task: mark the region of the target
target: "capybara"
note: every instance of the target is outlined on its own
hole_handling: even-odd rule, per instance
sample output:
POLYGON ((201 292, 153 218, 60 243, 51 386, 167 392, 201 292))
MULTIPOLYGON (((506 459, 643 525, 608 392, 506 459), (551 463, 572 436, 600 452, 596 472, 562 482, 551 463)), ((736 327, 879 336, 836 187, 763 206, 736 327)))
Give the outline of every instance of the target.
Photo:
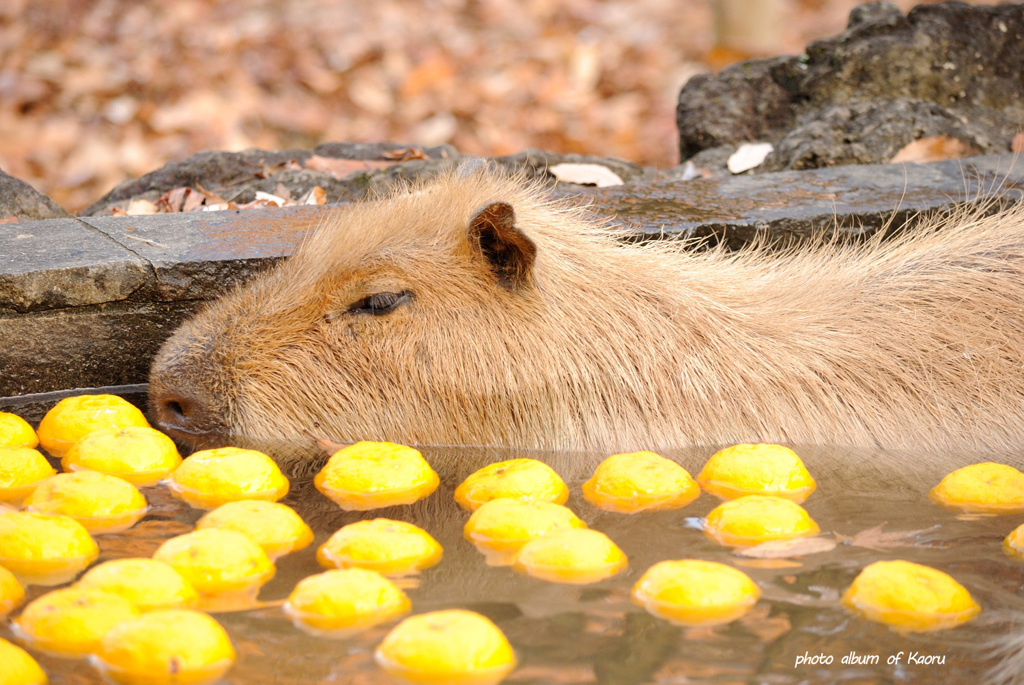
POLYGON ((176 437, 194 441, 212 435, 298 440, 318 437, 344 443, 368 439, 417 444, 493 445, 607 452, 750 441, 806 443, 901 450, 994 451, 1017 448, 1024 442, 1024 209, 960 213, 881 240, 827 241, 812 247, 695 250, 678 240, 630 244, 576 207, 552 200, 539 185, 481 167, 457 169, 379 200, 332 211, 290 259, 210 305, 168 339, 151 369, 151 405, 161 426, 176 437))

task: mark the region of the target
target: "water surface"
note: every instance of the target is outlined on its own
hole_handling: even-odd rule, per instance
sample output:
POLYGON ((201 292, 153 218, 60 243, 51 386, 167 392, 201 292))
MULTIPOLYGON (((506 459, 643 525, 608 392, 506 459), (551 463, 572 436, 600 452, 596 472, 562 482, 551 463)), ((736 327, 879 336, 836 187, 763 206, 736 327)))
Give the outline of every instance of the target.
MULTIPOLYGON (((836 547, 821 553, 771 560, 745 558, 706 539, 698 523, 719 501, 706 493, 682 510, 628 515, 601 511, 583 500, 579 487, 604 455, 542 453, 513 450, 436 447, 422 451, 442 475, 442 486, 422 503, 365 513, 342 512, 310 485, 318 464, 299 463, 280 446, 268 446, 294 475, 287 500, 317 533, 313 546, 279 560, 277 576, 262 590, 260 608, 217 615, 237 647, 240 659, 222 682, 236 684, 330 683, 360 685, 395 682, 375 665, 371 654, 393 623, 343 640, 312 637, 294 628, 279 607, 298 579, 320 571, 314 552, 337 528, 360 518, 384 516, 412 521, 432 533, 445 548, 445 558, 407 590, 416 612, 459 607, 479 611, 498 623, 514 647, 521 663, 505 682, 522 684, 761 683, 986 683, 988 670, 999 663, 1024 664, 1024 658, 990 653, 994 642, 1016 634, 1024 646, 1024 563, 1008 558, 1001 549, 1002 538, 1024 520, 1019 516, 967 516, 935 506, 926 494, 949 468, 991 459, 1022 467, 1021 455, 908 455, 795 446, 819 484, 804 506, 836 547), (544 459, 564 477, 573 492, 567 504, 591 527, 606 533, 629 555, 629 569, 606 581, 584 586, 552 584, 491 566, 461 535, 468 514, 455 506, 451 492, 461 479, 487 462, 523 456, 544 459), (904 634, 851 615, 839 605, 839 596, 863 567, 875 560, 897 558, 926 564, 947 572, 967 587, 984 611, 972 622, 959 628, 929 634, 904 634), (682 628, 655 617, 630 601, 629 590, 649 566, 664 559, 698 558, 731 564, 747 572, 759 585, 764 596, 746 616, 726 626, 682 628), (881 532, 912 532, 896 540, 877 534, 881 532)), ((187 531, 203 513, 174 500, 162 486, 144 491, 154 508, 143 522, 123 534, 99 537, 102 559, 150 555, 163 540, 187 531)), ((84 662, 39 657, 54 683, 91 683, 99 680, 84 662)), ((667 453, 696 476, 713 447, 667 453)), ((30 588, 30 598, 43 593, 43 588, 30 588)))

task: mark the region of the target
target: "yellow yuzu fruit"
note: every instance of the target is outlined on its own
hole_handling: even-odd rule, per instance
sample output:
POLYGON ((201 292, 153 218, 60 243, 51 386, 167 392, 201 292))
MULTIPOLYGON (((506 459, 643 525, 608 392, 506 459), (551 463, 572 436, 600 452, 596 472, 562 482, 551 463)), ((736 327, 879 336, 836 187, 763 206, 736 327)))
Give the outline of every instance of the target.
POLYGON ((625 555, 611 539, 601 532, 585 528, 578 528, 553 532, 533 539, 522 546, 514 561, 514 568, 528 575, 548 581, 575 584, 586 584, 596 582, 612 576, 626 568, 628 561, 625 555))
POLYGON ((118 396, 106 394, 72 396, 60 401, 46 413, 37 430, 39 440, 44 449, 55 457, 63 457, 66 451, 78 440, 95 430, 135 426, 150 426, 140 410, 129 402, 118 396))
POLYGON ((39 443, 37 434, 30 424, 18 415, 6 412, 0 412, 0 448, 35 448, 39 443))
POLYGON ((138 487, 154 486, 181 465, 182 459, 172 439, 159 431, 147 426, 125 426, 94 431, 84 436, 68 449, 61 460, 64 471, 91 470, 119 477, 138 487))
POLYGON ((71 579, 95 560, 99 553, 98 546, 89 533, 80 523, 71 517, 30 512, 0 512, 0 564, 15 574, 23 584, 57 585, 71 579))
POLYGON ((321 565, 327 568, 342 568, 357 567, 369 569, 389 576, 409 574, 436 565, 441 560, 443 553, 442 547, 427 532, 411 523, 383 518, 375 518, 346 525, 334 533, 317 551, 317 558, 321 565))
POLYGON ((488 685, 499 682, 515 668, 516 662, 515 654, 501 630, 487 618, 474 612, 455 609, 420 614, 405 619, 389 633, 377 648, 375 657, 379 665, 393 675, 414 683, 457 685, 488 685))
POLYGON ((1024 511, 1024 473, 1009 465, 991 462, 983 462, 970 465, 954 471, 945 476, 929 493, 933 501, 948 507, 974 513, 1015 513, 1024 511))
POLYGON ((235 531, 215 528, 207 528, 171 538, 163 543, 153 555, 154 559, 169 564, 202 595, 232 594, 257 588, 271 579, 277 570, 259 545, 243 534, 235 531))
POLYGON ((763 495, 748 495, 724 502, 710 512, 704 522, 704 531, 707 536, 724 545, 735 546, 748 546, 771 540, 787 539, 817 534, 820 528, 799 504, 782 497, 763 495))
POLYGON ((454 495, 456 501, 465 509, 473 511, 486 501, 502 497, 530 501, 545 501, 562 504, 568 499, 568 488, 559 475, 548 465, 535 459, 520 458, 490 464, 478 470, 465 479, 456 489, 454 495))
POLYGON ((159 560, 146 558, 122 558, 104 562, 89 569, 76 583, 78 587, 99 589, 114 593, 132 602, 141 612, 170 608, 188 608, 198 600, 198 594, 191 584, 172 566, 159 560))
POLYGON ((403 591, 378 572, 361 568, 346 568, 329 570, 303 579, 295 586, 284 606, 285 613, 300 627, 311 632, 336 636, 341 636, 376 625, 408 613, 412 605, 403 591))
POLYGON ((657 563, 648 569, 632 588, 632 598, 653 614, 670 621, 687 625, 716 625, 726 623, 740 617, 756 603, 760 596, 760 589, 745 573, 721 563, 698 560, 672 560, 657 563))
POLYGON ((202 612, 185 609, 164 609, 146 613, 134 619, 122 622, 106 634, 92 659, 92 663, 108 681, 121 685, 201 685, 219 680, 233 665, 237 654, 227 633, 216 620, 202 612))
POLYGON ((723 499, 732 499, 751 494, 774 495, 802 503, 816 489, 816 483, 797 454, 792 450, 781 445, 766 443, 749 444, 743 443, 722 449, 714 454, 705 465, 697 479, 704 490, 723 499))
POLYGON ((21 584, 15 575, 5 567, 0 566, 0 620, 4 619, 10 612, 24 601, 25 595, 25 591, 21 584))
POLYGON ((228 502, 246 499, 258 499, 277 501, 286 495, 290 485, 274 461, 262 452, 234 447, 225 447, 194 452, 169 476, 168 485, 174 496, 197 508, 212 509, 228 502))
POLYGON ((0 685, 47 685, 48 679, 45 672, 31 655, 23 649, 5 639, 0 638, 0 685))
POLYGON ((261 546, 271 560, 306 547, 313 541, 313 534, 310 528, 292 508, 281 503, 262 500, 240 500, 226 503, 204 515, 196 525, 196 529, 221 528, 242 533, 261 546))
POLYGON ((439 485, 439 477, 417 449, 392 443, 361 441, 335 452, 314 479, 315 487, 345 510, 368 510, 390 506, 410 504, 431 494, 439 485))
POLYGON ((491 565, 508 565, 513 563, 514 555, 529 540, 555 531, 573 528, 585 528, 586 524, 565 506, 549 502, 525 501, 507 498, 497 498, 484 503, 470 516, 464 527, 464 537, 487 556, 491 565))
POLYGON ((981 609, 965 588, 948 575, 934 568, 902 560, 874 562, 863 569, 840 599, 845 607, 870 620, 885 623, 900 631, 926 632, 953 627, 972 619, 981 609))
POLYGON ((1003 545, 1004 551, 1009 555, 1024 559, 1024 523, 1016 528, 1004 538, 1003 545))
POLYGON ((640 451, 611 455, 599 464, 591 478, 582 485, 583 496, 591 503, 605 510, 623 513, 634 513, 646 510, 658 510, 682 508, 700 496, 700 487, 682 466, 653 452, 640 451))
POLYGON ((20 502, 39 484, 47 478, 53 476, 56 472, 47 459, 37 450, 29 447, 0 447, 0 502, 20 502))
POLYGON ((30 602, 12 622, 12 626, 19 638, 24 640, 34 649, 65 657, 78 657, 85 656, 95 651, 106 633, 120 622, 137 617, 139 613, 136 607, 130 601, 112 593, 92 588, 79 588, 74 586, 52 591, 30 602))
POLYGON ((131 483, 116 477, 93 471, 58 474, 39 484, 25 500, 26 510, 50 514, 59 514, 72 517, 84 526, 91 534, 113 533, 123 531, 137 523, 145 514, 148 508, 147 500, 131 483))

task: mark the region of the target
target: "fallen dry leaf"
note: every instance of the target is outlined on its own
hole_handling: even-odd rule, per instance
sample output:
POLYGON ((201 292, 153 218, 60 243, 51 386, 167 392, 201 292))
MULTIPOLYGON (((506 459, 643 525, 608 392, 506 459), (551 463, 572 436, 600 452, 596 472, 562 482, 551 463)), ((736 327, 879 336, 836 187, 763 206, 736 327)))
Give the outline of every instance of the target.
POLYGON ((774 559, 740 558, 735 561, 736 565, 750 568, 771 569, 799 568, 803 566, 802 562, 782 558, 774 559))
POLYGON ((323 157, 318 155, 312 155, 306 162, 304 167, 312 171, 316 171, 330 174, 336 178, 341 179, 351 174, 389 167, 395 162, 389 161, 340 159, 323 157))
POLYGON ((623 181, 618 175, 605 166, 599 164, 579 163, 562 163, 550 166, 548 170, 558 181, 582 185, 608 187, 622 185, 623 181))
POLYGON ((757 167, 761 165, 774 148, 772 144, 767 142, 761 142, 757 143, 745 143, 739 146, 737 150, 728 158, 727 165, 730 172, 734 174, 739 174, 757 167))
POLYGON ((1018 132, 1014 137, 1011 142, 1010 148, 1012 153, 1020 153, 1024 152, 1024 132, 1018 132))
POLYGON ((876 550, 881 550, 916 545, 912 538, 932 531, 936 527, 908 531, 882 532, 886 523, 885 522, 849 537, 834 531, 833 535, 838 543, 845 544, 876 550))
POLYGON ((388 160, 398 161, 421 160, 428 159, 427 156, 420 147, 408 147, 385 152, 382 156, 388 160))
POLYGON ((921 138, 912 142, 900 149, 889 163, 921 163, 948 160, 979 154, 979 151, 968 144, 956 138, 942 135, 921 138))
POLYGON ((814 536, 783 540, 774 540, 761 543, 752 547, 737 550, 736 554, 743 557, 761 559, 777 559, 818 553, 830 551, 835 548, 837 544, 835 540, 821 536, 814 536))
POLYGON ((319 186, 314 186, 297 201, 297 205, 322 205, 326 203, 326 192, 319 186))
POLYGON ((280 207, 288 203, 288 200, 280 196, 262 191, 256 191, 254 202, 248 204, 254 204, 262 202, 266 206, 273 206, 280 207))
POLYGON ((130 216, 149 215, 160 213, 160 210, 156 204, 148 200, 140 198, 131 201, 125 210, 126 214, 130 216))
POLYGON ((173 213, 182 211, 186 200, 190 195, 197 194, 189 187, 178 187, 166 192, 157 200, 156 205, 160 212, 165 213, 173 213))
POLYGON ((200 192, 192 191, 187 194, 180 209, 181 212, 200 211, 206 201, 206 196, 200 192))

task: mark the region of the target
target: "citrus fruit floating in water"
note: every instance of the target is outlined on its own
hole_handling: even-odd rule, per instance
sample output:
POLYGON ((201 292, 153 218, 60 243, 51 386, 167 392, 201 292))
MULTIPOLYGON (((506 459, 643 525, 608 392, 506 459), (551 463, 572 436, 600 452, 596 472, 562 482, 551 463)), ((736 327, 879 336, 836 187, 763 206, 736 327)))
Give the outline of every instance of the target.
POLYGON ((1008 554, 1024 560, 1024 523, 1016 528, 1004 538, 1003 545, 1004 551, 1008 554))
POLYGON ((362 441, 335 452, 314 480, 315 487, 345 510, 366 510, 413 503, 431 494, 439 485, 439 476, 416 449, 392 443, 362 441))
POLYGON ((244 605, 245 598, 253 598, 260 587, 272 578, 276 570, 260 546, 244 535, 235 531, 207 527, 166 540, 153 555, 154 559, 167 563, 180 573, 203 597, 204 601, 221 596, 238 596, 244 605))
POLYGON ((329 570, 303 579, 295 586, 284 606, 284 611, 298 627, 314 634, 341 637, 390 620, 410 612, 411 604, 405 593, 386 578, 377 572, 359 568, 329 570))
POLYGON ((310 528, 292 508, 283 504, 261 500, 241 500, 224 504, 204 515, 197 523, 196 529, 217 528, 232 530, 244 534, 259 545, 271 560, 306 547, 312 542, 314 536, 310 528))
POLYGON ((37 450, 27 447, 0 447, 0 502, 21 502, 39 483, 57 473, 46 458, 37 450))
POLYGON ((0 512, 0 564, 15 574, 23 584, 55 585, 67 582, 92 563, 98 556, 99 548, 87 530, 76 520, 67 516, 43 514, 31 512, 0 512))
POLYGON ((626 568, 628 561, 625 555, 611 539, 601 532, 585 528, 556 531, 534 539, 522 546, 514 561, 515 569, 528 575, 548 581, 575 584, 586 584, 596 582, 612 576, 626 568))
POLYGON ((191 584, 173 567, 162 561, 146 558, 123 558, 104 562, 89 569, 76 583, 77 587, 104 590, 128 599, 141 611, 171 608, 188 608, 197 602, 198 594, 191 584))
POLYGON ((392 675, 413 683, 455 685, 490 685, 499 682, 516 667, 516 657, 507 639, 498 627, 486 617, 471 611, 454 609, 420 614, 405 619, 386 636, 375 652, 375 659, 382 668, 392 675))
POLYGON ((95 651, 105 634, 120 622, 139 616, 137 608, 128 600, 112 593, 92 588, 79 588, 73 586, 52 591, 30 602, 12 623, 15 633, 31 647, 51 654, 68 657, 81 657, 95 651))
POLYGON ((964 587, 948 575, 934 568, 902 560, 874 562, 863 569, 842 596, 842 604, 854 612, 870 620, 885 623, 898 630, 922 632, 951 628, 972 619, 981 609, 964 587))
POLYGON ((269 501, 277 501, 286 495, 290 485, 274 461, 262 452, 234 447, 227 447, 194 452, 171 475, 167 483, 173 495, 196 508, 213 509, 227 502, 247 499, 261 499, 269 501))
POLYGON ((772 540, 787 539, 817 534, 820 528, 799 504, 781 497, 762 495, 748 495, 724 502, 710 512, 704 522, 704 533, 722 545, 737 546, 749 546, 772 540))
POLYGON ((464 527, 464 537, 488 557, 490 565, 509 565, 513 563, 515 554, 530 540, 555 531, 577 528, 586 528, 586 524, 565 506, 549 502, 535 502, 504 498, 487 501, 472 513, 464 527))
POLYGON ((990 462, 984 462, 970 465, 954 471, 945 476, 929 493, 932 500, 945 506, 973 513, 1016 513, 1024 511, 1024 473, 1008 465, 990 462))
POLYGON ((62 468, 66 471, 91 470, 119 477, 138 487, 153 486, 166 477, 183 462, 172 439, 157 430, 146 426, 127 426, 93 431, 74 443, 66 452, 62 459, 62 468))
POLYGON ((235 650, 225 630, 216 620, 202 612, 185 609, 165 609, 146 613, 134 619, 125 621, 112 628, 103 638, 90 661, 107 681, 121 685, 200 685, 216 682, 230 669, 236 658, 235 650))
POLYGON ((559 475, 547 464, 533 459, 520 458, 490 464, 480 469, 469 476, 456 488, 454 496, 459 505, 472 512, 485 502, 501 497, 530 501, 545 501, 562 504, 568 499, 568 488, 559 475))
POLYGON ((95 430, 137 426, 150 427, 147 421, 139 409, 121 397, 107 394, 98 395, 82 395, 65 398, 48 411, 42 420, 37 431, 39 440, 44 449, 55 457, 62 457, 73 444, 95 430))
POLYGON ((760 598, 760 589, 745 573, 721 563, 698 560, 672 560, 657 563, 647 570, 632 589, 632 598, 653 614, 670 621, 686 625, 718 625, 735 620, 748 611, 760 598))
POLYGON ((341 568, 358 567, 373 570, 388 576, 405 575, 433 566, 440 562, 443 554, 442 547, 427 532, 411 523, 383 518, 375 518, 346 525, 334 533, 317 551, 317 559, 324 568, 341 568))
POLYGON ((764 443, 752 444, 744 443, 725 448, 717 452, 708 460, 697 479, 703 489, 712 494, 723 499, 732 499, 751 494, 773 495, 801 503, 815 490, 816 484, 799 457, 794 451, 781 445, 764 443))
POLYGON ((700 496, 700 487, 682 466, 653 452, 641 451, 608 456, 596 469, 592 477, 582 485, 584 497, 593 504, 605 510, 624 513, 633 513, 646 510, 658 510, 682 508, 700 496))
POLYGON ((84 526, 91 534, 114 533, 128 529, 144 516, 148 508, 147 501, 134 485, 122 479, 93 471, 58 474, 39 484, 25 500, 26 510, 49 514, 59 514, 72 517, 84 526))
POLYGON ((9 613, 23 602, 25 597, 25 591, 21 584, 13 573, 0 565, 0 620, 6 617, 9 613))
POLYGON ((0 412, 0 448, 35 448, 39 443, 38 436, 29 423, 18 415, 6 412, 0 412))
POLYGON ((23 649, 5 639, 0 638, 0 682, 4 685, 46 685, 48 681, 47 675, 31 655, 23 649))

